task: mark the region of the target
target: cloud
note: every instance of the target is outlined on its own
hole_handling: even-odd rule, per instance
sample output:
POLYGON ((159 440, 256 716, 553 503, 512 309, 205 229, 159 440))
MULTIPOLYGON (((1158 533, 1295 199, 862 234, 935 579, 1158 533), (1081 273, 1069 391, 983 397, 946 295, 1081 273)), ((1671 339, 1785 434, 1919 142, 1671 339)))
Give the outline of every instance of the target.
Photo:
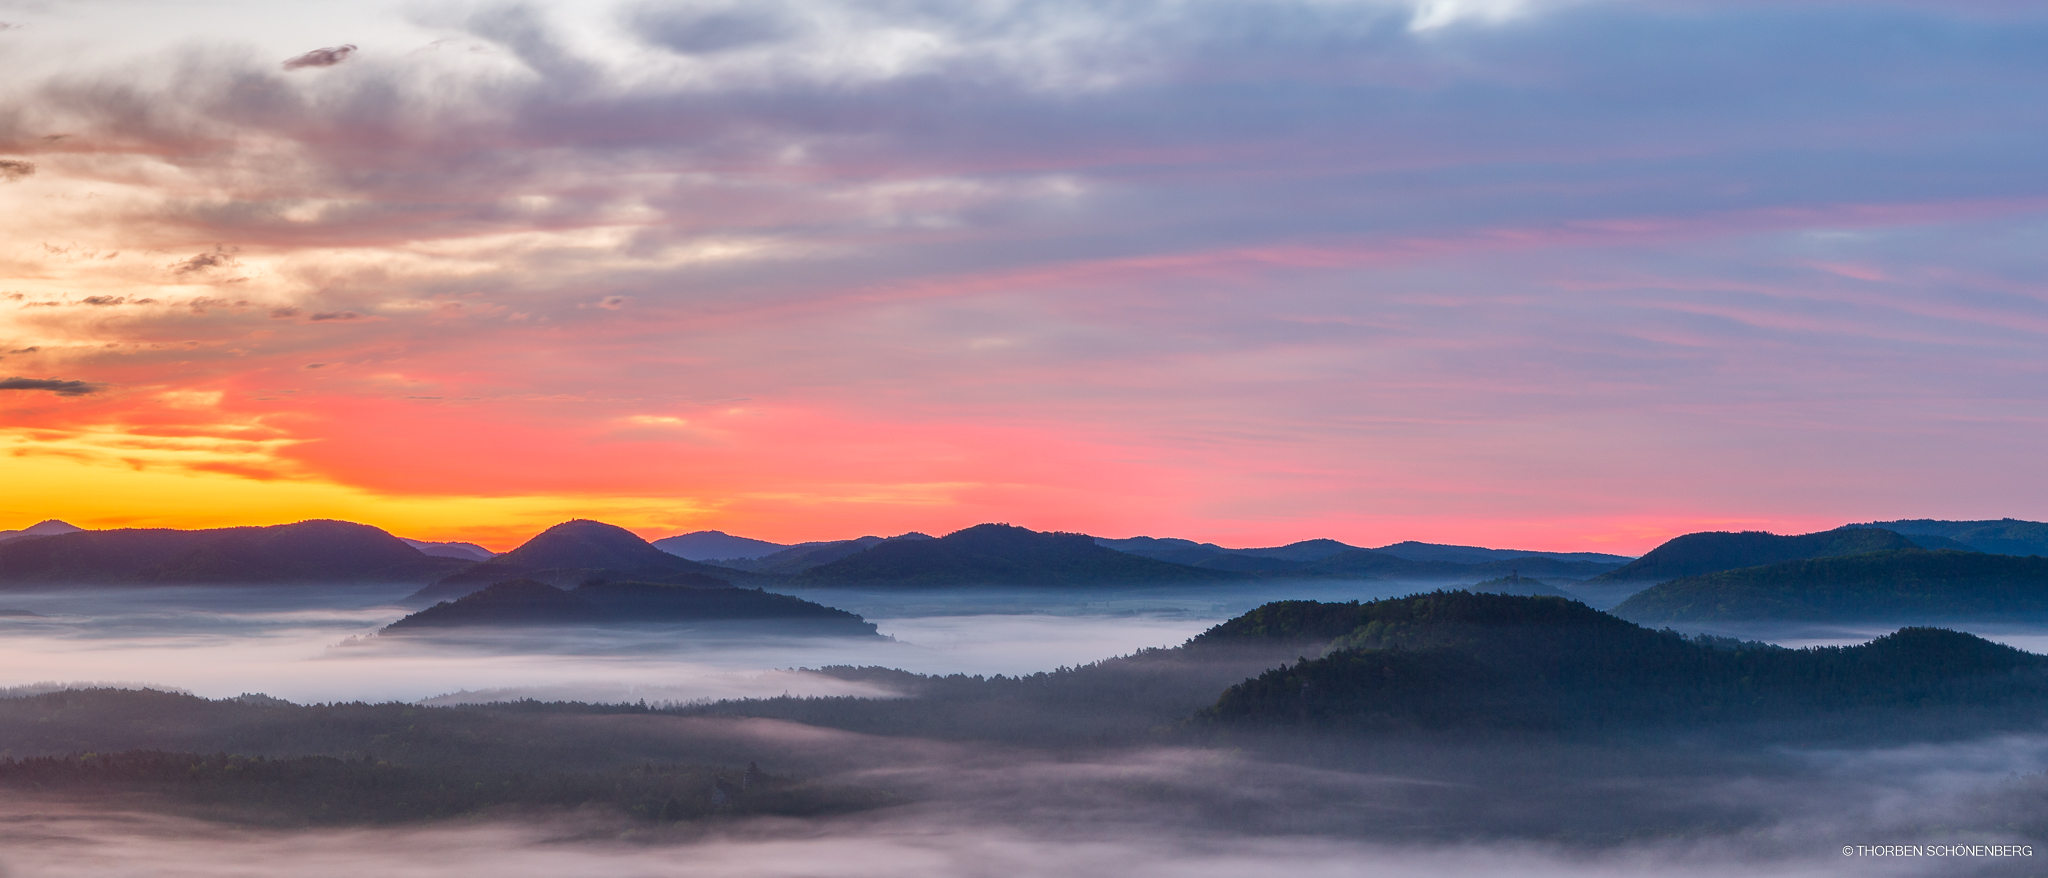
POLYGON ((638 34, 650 42, 676 52, 693 55, 708 55, 773 44, 796 34, 801 26, 788 9, 771 1, 723 6, 690 6, 662 3, 643 4, 629 12, 628 20, 638 34))
POLYGON ((0 390, 48 391, 61 396, 81 396, 95 393, 103 389, 105 385, 77 380, 45 379, 11 377, 0 380, 0 390))
POLYGON ((309 51, 282 62, 282 70, 291 71, 307 68, 331 67, 345 62, 358 51, 358 47, 352 44, 346 44, 338 46, 321 48, 309 51))
POLYGON ((239 264, 237 259, 223 248, 217 246, 213 251, 200 253, 172 265, 173 274, 184 275, 211 271, 216 269, 232 267, 239 264))
POLYGON ((15 182, 36 174, 37 165, 31 161, 9 159, 0 159, 0 182, 15 182))
POLYGON ((400 491, 409 483, 466 496, 532 477, 547 488, 690 497, 741 524, 809 538, 1012 517, 1046 526, 1138 532, 1171 527, 1260 542, 1309 537, 1656 541, 1651 532, 1767 510, 1787 527, 1931 514, 2022 514, 2048 484, 2024 449, 2048 395, 2039 353, 2048 325, 2032 250, 2048 215, 2038 50, 2048 19, 2021 9, 1992 17, 1930 4, 1364 2, 636 3, 619 12, 547 1, 453 11, 435 23, 472 50, 381 56, 341 77, 286 75, 268 52, 177 48, 20 71, 0 103, 0 148, 32 154, 71 195, 0 219, 8 240, 75 240, 88 251, 171 254, 234 239, 162 271, 138 255, 93 265, 40 252, 7 283, 17 302, 148 296, 192 307, 126 310, 118 327, 83 308, 6 309, 0 340, 58 348, 109 382, 231 386, 278 413, 332 480, 400 491), (531 476, 491 453, 385 476, 405 452, 339 415, 357 409, 446 436, 494 436, 566 463, 531 476), (730 441, 692 445, 646 434, 647 473, 590 449, 615 440, 619 417, 682 410, 730 441), (247 273, 249 307, 148 289, 247 273), (1968 465, 1928 474, 1929 436, 1946 436, 1968 465), (376 399, 445 394, 432 413, 392 413, 376 399), (320 402, 280 397, 317 375, 320 402), (701 399, 753 398, 730 413, 701 399), (349 333, 309 326, 353 316, 349 333))

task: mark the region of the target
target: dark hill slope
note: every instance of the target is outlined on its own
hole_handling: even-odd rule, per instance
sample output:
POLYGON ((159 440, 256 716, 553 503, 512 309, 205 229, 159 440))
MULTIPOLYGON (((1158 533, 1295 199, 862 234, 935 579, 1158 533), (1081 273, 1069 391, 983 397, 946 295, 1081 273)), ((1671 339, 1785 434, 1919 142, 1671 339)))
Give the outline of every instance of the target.
POLYGON ((1412 560, 1371 550, 1352 550, 1293 568, 1285 573, 1318 577, 1357 577, 1371 579, 1441 582, 1489 578, 1512 574, 1573 579, 1587 579, 1614 569, 1613 565, 1542 557, 1530 557, 1473 564, 1412 560))
POLYGON ((454 628, 530 627, 576 625, 636 625, 736 621, 771 623, 765 633, 877 637, 875 626, 855 614, 789 596, 733 587, 694 587, 658 583, 596 581, 567 590, 530 580, 511 580, 417 612, 387 626, 386 632, 415 633, 454 628))
POLYGON ((1595 583, 1633 581, 1664 581, 1683 577, 1809 558, 1847 555, 1874 551, 1918 548, 1911 540, 1887 530, 1844 528, 1836 530, 1784 537, 1763 532, 1707 532, 1688 534, 1673 538, 1635 561, 1593 579, 1595 583))
POLYGON ((429 557, 390 534, 370 526, 337 521, 315 520, 286 525, 202 530, 128 529, 78 532, 22 539, 0 544, 0 584, 247 584, 329 582, 422 581, 466 565, 458 560, 429 557))
POLYGON ((1850 528, 1869 528, 1890 530, 1911 537, 1940 537, 1981 552, 2014 555, 2048 555, 2048 524, 2007 518, 1999 520, 1962 521, 1923 520, 1906 520, 1849 525, 1850 528))
POLYGON ((1414 560, 1460 563, 1483 563, 1533 557, 1619 566, 1635 560, 1627 556, 1587 552, 1551 552, 1501 549, 1406 541, 1372 549, 1376 552, 1414 560))
POLYGON ((32 537, 78 532, 83 529, 59 520, 51 519, 42 521, 23 529, 0 531, 0 542, 3 542, 32 537))
POLYGON ((623 578, 688 580, 690 574, 729 585, 733 578, 747 576, 742 572, 691 561, 659 550, 631 532, 617 526, 589 520, 574 520, 550 527, 513 550, 465 568, 426 587, 408 600, 427 602, 457 598, 497 582, 521 578, 540 578, 578 582, 594 578, 623 578))
POLYGON ((1838 557, 1801 560, 1672 580, 1639 593, 1613 609, 1616 615, 1649 624, 1738 620, 1828 621, 1867 620, 1928 620, 2048 615, 2048 558, 1966 552, 1905 549, 1838 557))
POLYGON ((915 531, 901 535, 887 538, 870 535, 848 540, 805 543, 753 559, 728 559, 721 562, 751 572, 774 576, 788 576, 800 574, 811 569, 861 552, 875 545, 894 540, 918 541, 931 540, 930 536, 915 531))
POLYGON ((711 530, 689 533, 655 540, 650 543, 658 549, 693 561, 710 561, 720 559, 750 559, 760 557, 790 548, 789 545, 730 535, 721 531, 711 530))
POLYGON ((1219 582, 1241 580, 1242 574, 1200 569, 1119 552, 1096 544, 1093 538, 1080 534, 1044 533, 1002 524, 982 524, 933 540, 889 540, 838 561, 818 566, 797 577, 795 582, 806 585, 1050 585, 1069 586, 1124 583, 1219 582))
POLYGON ((1361 624, 1332 643, 1328 654, 1270 671, 1227 690, 1203 717, 1218 724, 1306 724, 1358 730, 1608 729, 1740 720, 1793 721, 1845 713, 1964 705, 2037 718, 2048 713, 2048 659, 1954 631, 1910 627, 1862 646, 1791 650, 1754 643, 1731 648, 1640 627, 1573 602, 1552 598, 1440 592, 1368 604, 1291 607, 1264 627, 1327 631, 1348 617, 1361 624))
POLYGON ((1158 538, 1141 536, 1128 538, 1095 538, 1096 543, 1112 550, 1168 562, 1193 566, 1209 559, 1232 554, 1232 550, 1210 543, 1200 543, 1190 540, 1175 538, 1158 538))

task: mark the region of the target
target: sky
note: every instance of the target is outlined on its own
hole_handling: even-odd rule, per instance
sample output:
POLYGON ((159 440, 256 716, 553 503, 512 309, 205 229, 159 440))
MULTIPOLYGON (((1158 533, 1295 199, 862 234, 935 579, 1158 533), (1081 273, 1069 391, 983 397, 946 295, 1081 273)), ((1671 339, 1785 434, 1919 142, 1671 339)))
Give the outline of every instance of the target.
POLYGON ((1110 536, 1177 536, 1242 546, 1327 537, 1365 546, 1404 540, 1636 554, 1677 533, 1718 528, 1799 532, 1896 517, 2048 519, 2048 278, 2048 9, 2017 2, 1386 0, 823 0, 371 3, 0 0, 0 529, 57 517, 85 527, 263 525, 326 516, 502 549, 572 516, 612 521, 651 537, 709 528, 780 542, 953 529, 989 521, 1110 536))

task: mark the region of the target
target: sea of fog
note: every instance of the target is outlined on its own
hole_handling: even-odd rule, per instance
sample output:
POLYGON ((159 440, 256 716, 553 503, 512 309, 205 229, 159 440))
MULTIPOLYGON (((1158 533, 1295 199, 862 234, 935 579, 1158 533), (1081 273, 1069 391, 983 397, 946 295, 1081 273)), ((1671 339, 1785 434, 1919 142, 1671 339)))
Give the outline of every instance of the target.
POLYGON ((432 639, 379 637, 377 630, 412 611, 398 603, 411 588, 338 587, 93 589, 6 593, 0 609, 29 611, 35 616, 0 616, 0 689, 87 683, 145 685, 218 698, 256 692, 296 702, 433 700, 437 703, 514 699, 675 702, 772 695, 889 695, 870 686, 797 671, 831 665, 883 666, 923 673, 1020 674, 1078 665, 1151 647, 1169 647, 1268 600, 1299 598, 1330 600, 1373 599, 1415 590, 1391 584, 1302 583, 1238 587, 1061 590, 972 589, 904 591, 817 590, 793 592, 804 598, 862 614, 890 640, 766 637, 720 625, 654 630, 513 631, 432 639))
MULTIPOLYGON (((656 826, 597 811, 545 815, 493 813, 428 825, 289 830, 209 823, 111 802, 12 792, 0 805, 0 876, 450 875, 843 876, 1424 876, 2032 875, 2047 871, 2048 848, 2027 857, 1988 857, 1978 845, 2028 840, 1954 829, 1951 815, 2038 811, 2014 778, 2048 770, 2048 735, 2030 734, 1860 750, 1774 748, 1752 762, 1650 762, 1587 774, 1561 768, 1532 789, 1487 787, 1483 765, 1465 782, 1446 772, 1274 762, 1240 751, 1156 747, 1060 758, 992 745, 890 739, 748 719, 731 727, 759 740, 777 738, 842 770, 827 780, 915 791, 909 804, 854 815, 802 820, 767 818, 656 826), (1896 857, 1844 852, 1902 845, 1961 846, 1942 856, 1896 857), (1668 828, 1583 837, 1554 829, 1558 823, 1668 828)), ((0 606, 38 614, 0 617, 0 691, 96 682, 176 688, 213 698, 260 692, 298 702, 419 700, 441 703, 519 698, 668 702, 784 694, 891 694, 797 669, 872 664, 928 673, 1021 674, 1174 644, 1265 601, 1378 599, 1419 590, 1393 583, 1280 583, 1247 587, 1072 590, 806 591, 802 597, 864 614, 893 640, 763 638, 716 626, 634 631, 509 632, 436 642, 374 636, 378 628, 406 614, 403 589, 321 588, 82 590, 7 593, 0 606)), ((1890 627, 1750 626, 1712 632, 1797 645, 1862 642, 1890 627)), ((2048 626, 2005 625, 1970 630, 2026 649, 2048 651, 2048 626)))
MULTIPOLYGON (((0 875, 21 876, 424 876, 433 875, 811 878, 1237 878, 1241 876, 1681 876, 2014 876, 2038 874, 2047 850, 1984 847, 2033 844, 2022 837, 1926 828, 1997 803, 1997 779, 2016 768, 2039 770, 2048 756, 2048 738, 2036 734, 1944 745, 1803 754, 1795 775, 1644 776, 1515 793, 1507 804, 1442 798, 1439 782, 1258 761, 1241 753, 1167 748, 1122 752, 1105 759, 1050 759, 971 745, 926 744, 843 777, 854 781, 881 776, 920 790, 915 803, 842 817, 733 819, 706 824, 653 825, 594 810, 536 816, 497 814, 425 825, 296 830, 218 824, 120 807, 120 803, 12 794, 0 804, 0 875), (1536 840, 1499 830, 1516 808, 1672 810, 1687 821, 1688 831, 1643 833, 1597 841, 1536 840), (1865 850, 1920 845, 1920 856, 1876 855, 1865 850)), ((860 747, 857 735, 814 730, 803 733, 808 748, 860 747)), ((773 736, 775 723, 758 723, 754 733, 773 736)))
MULTIPOLYGON (((1428 589, 1414 584, 1316 581, 1232 586, 1073 589, 805 590, 792 594, 865 615, 889 640, 770 637, 719 625, 666 629, 513 631, 427 639, 378 637, 377 630, 411 611, 398 603, 411 589, 367 587, 88 589, 6 593, 0 609, 29 611, 33 616, 0 616, 0 690, 24 691, 53 684, 108 683, 178 689, 210 698, 260 693, 297 702, 420 700, 445 703, 523 698, 658 703, 778 695, 889 695, 887 691, 800 670, 831 665, 882 666, 932 674, 1021 674, 1087 663, 1149 647, 1169 647, 1259 604, 1280 599, 1370 600, 1428 589)), ((1896 626, 1737 625, 1706 627, 1707 632, 1798 646, 1861 643, 1896 626)), ((1997 624, 1955 626, 2032 652, 2048 652, 2048 625, 1997 624)))

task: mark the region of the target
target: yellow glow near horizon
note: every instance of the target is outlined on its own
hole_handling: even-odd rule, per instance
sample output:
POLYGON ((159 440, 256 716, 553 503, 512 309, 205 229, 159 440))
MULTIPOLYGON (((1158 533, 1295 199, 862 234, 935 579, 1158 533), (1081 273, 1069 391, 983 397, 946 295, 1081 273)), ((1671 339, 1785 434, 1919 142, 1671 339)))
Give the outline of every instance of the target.
POLYGON ((489 497, 465 496, 388 496, 325 481, 298 479, 260 480, 227 474, 169 468, 143 468, 43 454, 0 456, 0 529, 15 529, 54 517, 84 528, 151 527, 194 528, 278 524, 314 518, 336 518, 373 525, 403 537, 427 540, 458 540, 479 543, 495 551, 506 551, 546 527, 573 518, 596 518, 650 535, 685 529, 712 510, 695 501, 664 498, 552 495, 489 497))

